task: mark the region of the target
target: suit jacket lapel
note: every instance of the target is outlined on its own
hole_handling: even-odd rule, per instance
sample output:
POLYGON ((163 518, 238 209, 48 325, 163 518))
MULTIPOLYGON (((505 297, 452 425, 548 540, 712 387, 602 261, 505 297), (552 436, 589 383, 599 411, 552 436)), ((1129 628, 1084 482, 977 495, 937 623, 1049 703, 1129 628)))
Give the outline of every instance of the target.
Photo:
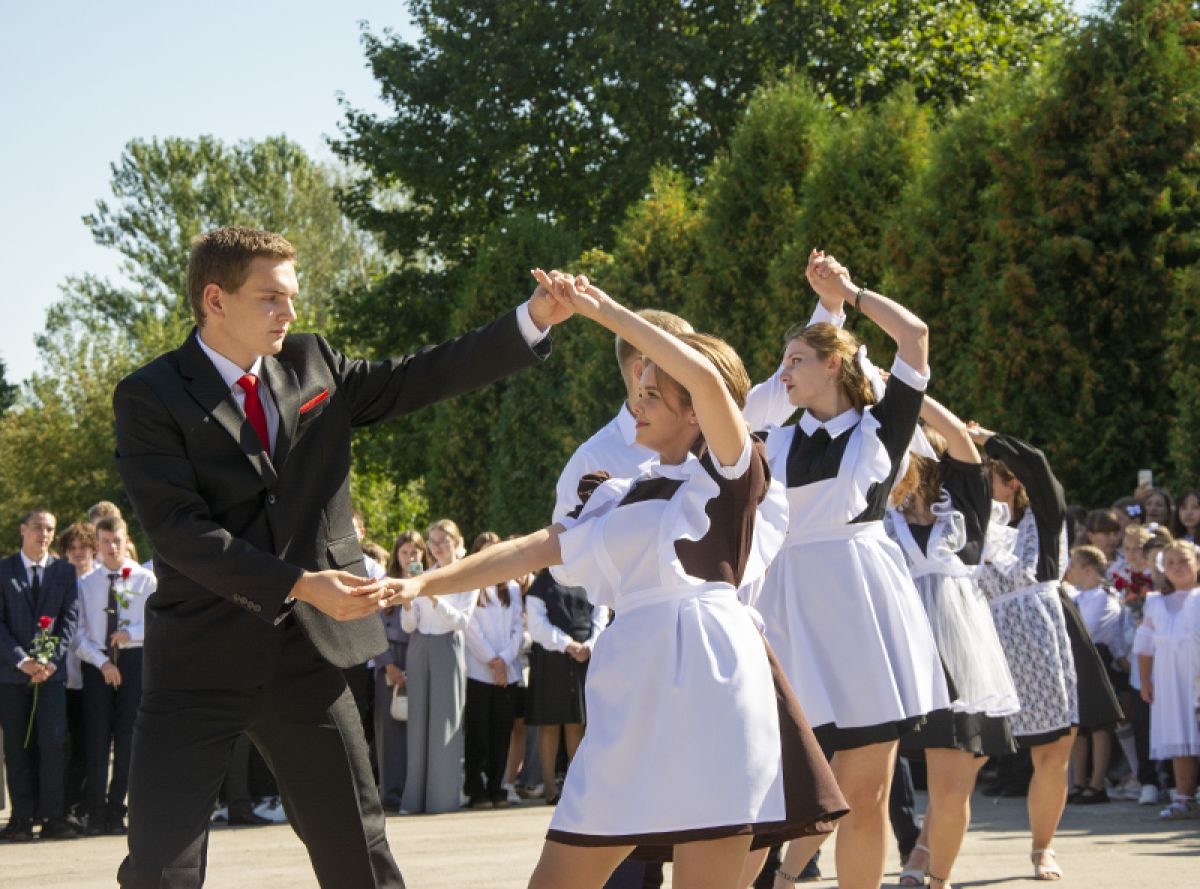
POLYGON ((279 424, 276 436, 273 462, 277 472, 281 472, 295 438, 301 403, 301 393, 297 376, 290 362, 281 361, 272 356, 264 356, 261 368, 263 377, 274 401, 279 418, 279 424))
POLYGON ((264 450, 256 434, 217 370, 196 342, 196 334, 194 330, 178 351, 180 370, 185 379, 189 393, 237 443, 247 458, 269 487, 274 485, 278 477, 270 457, 264 450))
POLYGON ((32 590, 29 575, 25 568, 23 560, 19 552, 10 558, 12 582, 33 611, 37 603, 33 602, 32 590))

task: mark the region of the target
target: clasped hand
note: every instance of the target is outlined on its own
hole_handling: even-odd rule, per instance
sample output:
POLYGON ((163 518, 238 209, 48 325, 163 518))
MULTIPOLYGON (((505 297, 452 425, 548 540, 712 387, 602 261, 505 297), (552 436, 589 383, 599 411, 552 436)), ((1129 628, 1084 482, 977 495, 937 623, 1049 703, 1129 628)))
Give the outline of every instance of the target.
POLYGON ((20 670, 30 677, 31 684, 39 684, 49 679, 57 669, 53 663, 46 663, 44 664, 34 660, 30 660, 25 662, 21 665, 20 670))

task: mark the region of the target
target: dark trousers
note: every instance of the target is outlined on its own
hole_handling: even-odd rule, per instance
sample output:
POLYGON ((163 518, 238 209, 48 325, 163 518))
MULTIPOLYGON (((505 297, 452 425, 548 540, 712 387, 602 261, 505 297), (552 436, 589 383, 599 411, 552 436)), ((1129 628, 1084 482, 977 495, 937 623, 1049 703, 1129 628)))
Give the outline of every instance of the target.
POLYGON ((1137 767, 1137 778, 1140 784, 1159 786, 1159 780, 1157 763, 1150 758, 1150 706, 1141 697, 1140 693, 1135 689, 1134 706, 1131 720, 1134 730, 1135 747, 1139 763, 1137 767))
POLYGON ((0 729, 3 733, 5 767, 13 820, 32 819, 36 816, 44 820, 63 816, 67 742, 66 690, 64 681, 41 682, 34 710, 34 685, 0 683, 0 729), (30 713, 34 714, 34 733, 29 748, 24 747, 30 713), (35 776, 33 759, 36 744, 37 772, 35 776))
POLYGON ((661 863, 636 861, 631 859, 627 859, 618 866, 605 884, 604 889, 659 889, 663 882, 663 868, 661 863))
POLYGON ((515 711, 515 686, 502 687, 468 678, 465 708, 465 768, 464 791, 472 800, 488 798, 494 801, 507 798, 503 783, 515 711), (486 775, 486 789, 482 777, 486 775))
POLYGON ((65 774, 65 792, 64 797, 66 812, 81 812, 85 806, 86 758, 86 739, 83 710, 83 689, 67 689, 66 691, 66 700, 68 731, 68 756, 65 774))
POLYGON ((289 639, 277 674, 263 686, 240 689, 162 689, 151 686, 144 691, 135 726, 130 791, 129 853, 117 876, 124 889, 194 889, 204 882, 209 821, 236 738, 245 731, 260 750, 275 774, 289 822, 307 848, 319 885, 325 889, 403 889, 404 883, 386 841, 384 815, 374 783, 360 716, 341 671, 321 659, 297 627, 288 627, 289 639))
POLYGON ((897 757, 889 798, 889 819, 898 844, 898 850, 902 856, 910 855, 921 833, 915 810, 915 790, 909 762, 906 757, 897 757))
POLYGON ((101 670, 87 663, 82 665, 87 774, 86 803, 89 812, 96 812, 106 808, 123 815, 128 784, 134 723, 142 693, 142 650, 137 648, 121 650, 116 665, 121 674, 121 684, 115 688, 105 683, 101 670), (110 781, 109 770, 110 748, 112 752, 112 772, 110 781))

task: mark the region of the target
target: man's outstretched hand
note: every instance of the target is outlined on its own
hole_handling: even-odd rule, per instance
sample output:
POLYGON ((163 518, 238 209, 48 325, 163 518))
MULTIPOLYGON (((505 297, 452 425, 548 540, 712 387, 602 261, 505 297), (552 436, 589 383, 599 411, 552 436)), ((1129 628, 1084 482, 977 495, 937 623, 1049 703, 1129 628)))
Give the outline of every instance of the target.
POLYGON ((555 298, 551 292, 540 281, 529 301, 530 318, 540 329, 544 331, 553 325, 564 321, 572 315, 574 311, 571 306, 555 298))
POLYGON ((359 577, 341 570, 327 570, 316 572, 306 572, 294 585, 291 594, 295 599, 307 603, 336 620, 343 621, 358 619, 378 611, 379 605, 375 596, 381 588, 381 582, 359 577))

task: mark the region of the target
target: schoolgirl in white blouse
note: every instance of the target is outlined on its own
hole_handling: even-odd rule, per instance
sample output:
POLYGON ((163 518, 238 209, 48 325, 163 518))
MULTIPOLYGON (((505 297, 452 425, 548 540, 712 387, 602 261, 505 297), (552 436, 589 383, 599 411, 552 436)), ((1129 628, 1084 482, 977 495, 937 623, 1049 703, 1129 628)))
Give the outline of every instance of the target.
MULTIPOLYGON (((504 776, 515 713, 515 693, 520 675, 519 656, 524 634, 521 593, 516 583, 510 581, 480 589, 465 632, 467 676, 465 727, 464 791, 472 808, 504 807, 508 805, 504 776)), ((477 536, 471 552, 479 552, 501 540, 494 532, 485 532, 477 536)))

